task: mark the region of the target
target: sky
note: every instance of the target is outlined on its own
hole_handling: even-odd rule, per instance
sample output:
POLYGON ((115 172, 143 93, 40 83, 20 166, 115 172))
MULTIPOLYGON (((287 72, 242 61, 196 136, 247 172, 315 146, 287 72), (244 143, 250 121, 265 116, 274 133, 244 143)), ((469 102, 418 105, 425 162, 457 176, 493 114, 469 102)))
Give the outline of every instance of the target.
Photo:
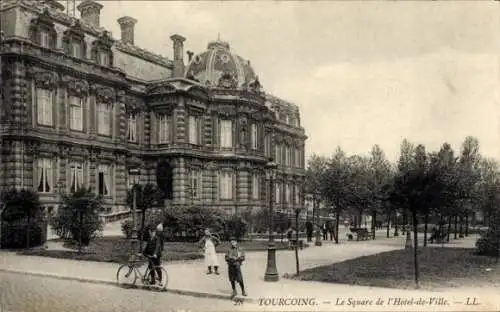
POLYGON ((187 1, 98 1, 105 6, 101 12, 101 25, 110 30, 115 37, 121 36, 117 18, 130 15, 138 20, 135 29, 135 41, 138 46, 172 58, 173 51, 169 37, 175 33, 186 37, 185 49, 198 53, 205 51, 208 42, 215 40, 219 33, 221 39, 229 42, 232 51, 250 60, 265 90, 299 106, 303 125, 308 136, 306 144, 306 160, 313 154, 331 156, 339 145, 349 154, 367 154, 374 144, 379 144, 390 160, 397 160, 401 141, 405 138, 416 144, 424 144, 429 151, 438 149, 446 141, 457 151, 466 136, 471 135, 479 139, 482 154, 500 160, 500 99, 499 95, 500 17, 500 1, 276 1, 187 1))

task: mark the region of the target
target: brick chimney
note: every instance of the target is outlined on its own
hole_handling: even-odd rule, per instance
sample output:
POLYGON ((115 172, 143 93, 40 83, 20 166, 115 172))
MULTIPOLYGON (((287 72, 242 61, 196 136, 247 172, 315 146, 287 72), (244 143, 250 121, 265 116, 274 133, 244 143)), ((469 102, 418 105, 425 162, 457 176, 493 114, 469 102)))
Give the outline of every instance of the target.
POLYGON ((137 22, 137 20, 133 18, 128 16, 125 16, 120 18, 116 21, 119 23, 121 30, 121 41, 126 44, 129 44, 134 45, 134 29, 135 25, 137 22))
POLYGON ((175 78, 179 78, 184 76, 184 72, 183 51, 183 42, 187 39, 177 34, 173 34, 170 38, 173 42, 173 50, 174 54, 173 63, 173 72, 172 77, 175 78))
POLYGON ((100 27, 100 12, 103 7, 104 6, 95 1, 89 0, 83 0, 77 7, 80 13, 81 17, 82 20, 91 25, 96 27, 100 27))

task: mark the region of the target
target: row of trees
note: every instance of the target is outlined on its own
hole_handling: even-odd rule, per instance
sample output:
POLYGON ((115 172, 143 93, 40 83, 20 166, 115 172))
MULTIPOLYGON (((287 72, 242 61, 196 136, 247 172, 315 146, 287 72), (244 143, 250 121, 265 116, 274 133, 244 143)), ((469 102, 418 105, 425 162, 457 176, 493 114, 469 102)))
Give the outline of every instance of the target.
MULTIPOLYGON (((408 224, 412 223, 414 235, 414 246, 417 247, 418 225, 424 223, 424 246, 427 242, 427 225, 431 220, 443 227, 447 224, 447 240, 451 229, 455 225, 455 236, 458 228, 461 235, 468 235, 470 217, 477 211, 482 211, 487 224, 491 229, 498 213, 500 184, 500 171, 496 160, 481 157, 478 139, 471 137, 466 137, 457 156, 449 143, 443 143, 439 151, 427 152, 424 145, 415 145, 405 139, 402 143, 399 160, 395 163, 388 162, 380 146, 374 145, 369 155, 347 155, 339 146, 331 158, 314 155, 310 160, 306 175, 305 192, 312 194, 317 201, 322 201, 336 215, 337 225, 335 240, 338 244, 338 227, 340 215, 354 211, 354 215, 370 214, 372 218, 372 234, 375 239, 375 226, 377 219, 384 219, 389 225, 396 215, 401 215, 403 228, 408 224)), ((495 244, 490 244, 492 248, 498 249, 498 238, 495 244)))

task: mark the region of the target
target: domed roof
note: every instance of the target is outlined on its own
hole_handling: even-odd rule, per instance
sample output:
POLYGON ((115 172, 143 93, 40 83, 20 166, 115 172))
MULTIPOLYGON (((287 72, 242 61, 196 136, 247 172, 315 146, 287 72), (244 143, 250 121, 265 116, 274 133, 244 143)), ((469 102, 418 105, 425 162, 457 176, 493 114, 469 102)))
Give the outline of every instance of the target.
POLYGON ((206 51, 193 57, 186 69, 186 78, 191 79, 210 86, 227 88, 256 87, 257 84, 260 89, 260 84, 256 75, 249 61, 232 52, 228 43, 223 41, 218 40, 209 43, 206 51))

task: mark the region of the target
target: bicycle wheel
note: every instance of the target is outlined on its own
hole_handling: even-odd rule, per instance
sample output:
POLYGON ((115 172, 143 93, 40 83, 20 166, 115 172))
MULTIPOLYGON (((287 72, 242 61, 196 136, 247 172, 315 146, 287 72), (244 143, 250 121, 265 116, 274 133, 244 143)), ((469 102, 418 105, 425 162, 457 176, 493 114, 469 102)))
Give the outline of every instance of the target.
POLYGON ((124 286, 129 285, 127 286, 135 285, 137 278, 136 272, 135 271, 133 267, 128 265, 129 264, 124 264, 119 267, 119 268, 116 275, 118 285, 124 286))
MULTIPOLYGON (((162 272, 162 276, 161 281, 156 271, 155 273, 155 285, 151 285, 160 290, 166 290, 169 280, 167 270, 160 266, 159 268, 162 272)), ((145 281, 149 281, 151 280, 151 276, 152 270, 148 270, 144 278, 145 281)), ((157 267, 156 270, 158 269, 157 267)))

